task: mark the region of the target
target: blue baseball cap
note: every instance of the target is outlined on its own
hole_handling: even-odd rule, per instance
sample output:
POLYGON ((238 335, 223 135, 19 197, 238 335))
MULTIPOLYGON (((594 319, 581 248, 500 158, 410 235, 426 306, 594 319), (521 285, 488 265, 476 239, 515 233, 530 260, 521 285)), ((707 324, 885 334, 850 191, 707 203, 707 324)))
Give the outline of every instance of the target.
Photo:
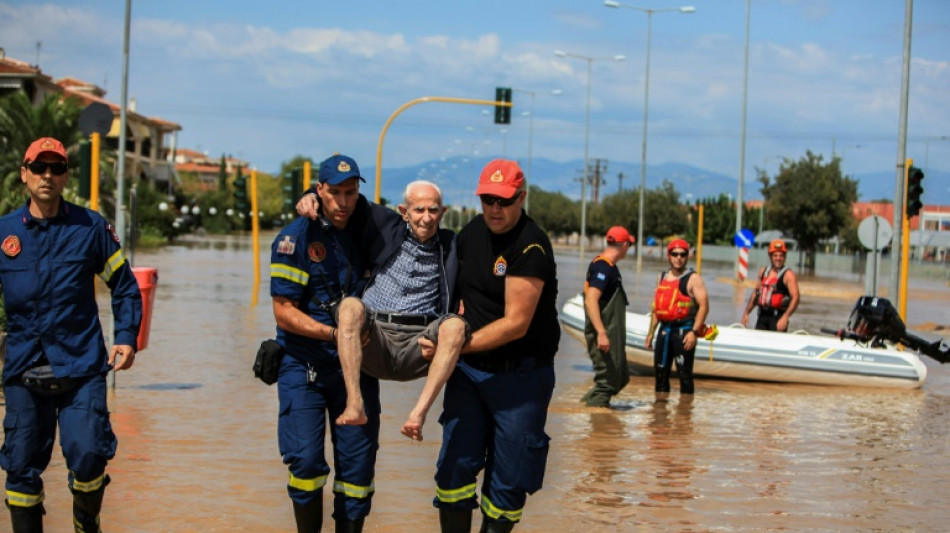
POLYGON ((352 158, 342 155, 337 154, 323 161, 319 167, 319 182, 334 185, 338 185, 350 178, 358 178, 365 183, 366 180, 361 177, 358 165, 352 158))

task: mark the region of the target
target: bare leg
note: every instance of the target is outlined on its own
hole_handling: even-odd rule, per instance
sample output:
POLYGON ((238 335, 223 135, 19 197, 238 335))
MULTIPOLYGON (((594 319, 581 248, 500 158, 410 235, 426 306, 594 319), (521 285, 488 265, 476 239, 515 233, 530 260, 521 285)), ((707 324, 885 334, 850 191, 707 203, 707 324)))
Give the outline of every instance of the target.
POLYGON ((465 323, 461 318, 452 317, 443 321, 439 327, 438 340, 435 354, 430 365, 423 389, 417 402, 411 411, 401 430, 402 434, 411 439, 419 441, 423 440, 422 429, 428 412, 442 388, 452 373, 458 360, 460 351, 465 339, 465 323))
POLYGON ((336 420, 336 425, 363 425, 367 423, 360 387, 360 370, 363 357, 360 334, 365 322, 365 307, 358 298, 348 297, 342 300, 339 310, 337 346, 344 379, 347 398, 345 410, 336 420))

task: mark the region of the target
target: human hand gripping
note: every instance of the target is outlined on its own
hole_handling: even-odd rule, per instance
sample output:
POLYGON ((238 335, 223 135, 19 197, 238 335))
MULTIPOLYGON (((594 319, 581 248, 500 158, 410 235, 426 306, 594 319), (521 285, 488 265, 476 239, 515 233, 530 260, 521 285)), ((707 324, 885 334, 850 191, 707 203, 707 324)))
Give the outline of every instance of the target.
POLYGON ((116 371, 118 371, 131 368, 134 363, 135 357, 135 350, 129 345, 114 345, 111 350, 108 363, 116 371))
POLYGON ((306 217, 316 221, 317 215, 317 211, 319 206, 316 194, 312 193, 307 193, 302 196, 296 205, 296 210, 298 215, 306 217))

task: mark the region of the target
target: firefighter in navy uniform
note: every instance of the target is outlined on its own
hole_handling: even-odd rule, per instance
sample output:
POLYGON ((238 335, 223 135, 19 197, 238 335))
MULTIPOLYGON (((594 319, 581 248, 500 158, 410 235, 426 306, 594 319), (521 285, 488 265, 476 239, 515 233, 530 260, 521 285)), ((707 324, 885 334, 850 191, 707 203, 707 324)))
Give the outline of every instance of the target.
MULTIPOLYGON (((288 491, 293 504, 298 533, 320 532, 323 514, 322 494, 330 469, 326 459, 324 445, 328 416, 333 421, 343 413, 347 398, 337 348, 336 305, 343 296, 357 294, 361 288, 364 265, 354 240, 358 231, 350 221, 359 200, 359 182, 364 181, 354 159, 336 154, 320 164, 317 191, 321 201, 320 216, 315 220, 300 217, 283 229, 273 242, 271 260, 271 293, 277 326, 277 341, 285 349, 278 376, 279 402, 278 438, 280 452, 290 471, 288 491)), ((374 488, 375 463, 378 446, 380 404, 378 380, 361 373, 359 384, 368 421, 362 425, 328 424, 334 449, 334 517, 337 532, 357 532, 362 530, 365 516, 369 515, 374 488)))
POLYGON ((670 378, 674 360, 679 378, 681 394, 694 394, 693 365, 697 340, 706 334, 705 320, 709 310, 708 297, 703 280, 693 269, 686 266, 689 254, 689 245, 685 240, 675 239, 668 244, 668 259, 671 269, 660 274, 651 310, 651 322, 645 341, 646 348, 654 350, 655 391, 660 399, 670 391, 670 378), (657 342, 653 345, 654 334, 658 329, 657 342))
POLYGON ((459 234, 459 288, 465 318, 473 329, 471 340, 463 346, 461 359, 445 388, 443 413, 439 419, 443 427, 443 442, 437 465, 435 506, 439 508, 442 532, 469 532, 473 509, 480 507, 483 515, 481 532, 509 532, 521 518, 528 495, 541 489, 550 440, 545 431, 546 416, 555 383, 553 363, 560 336, 556 305, 557 287, 556 266, 549 238, 523 211, 525 190, 522 171, 514 161, 494 160, 483 169, 476 193, 480 196, 483 214, 472 220, 459 234), (485 468, 480 506, 476 498, 476 476, 485 468))
POLYGON ((50 462, 58 423, 59 438, 68 471, 68 485, 72 493, 75 532, 99 532, 99 514, 109 476, 104 472, 108 461, 114 457, 117 441, 110 425, 105 380, 110 366, 119 371, 133 366, 142 311, 141 293, 113 229, 99 214, 61 199, 68 176, 67 153, 61 142, 48 137, 35 140, 26 151, 20 174, 30 196, 25 206, 1 218, 0 282, 9 326, 3 377, 6 396, 5 439, 0 454, 0 465, 6 472, 6 500, 14 533, 34 533, 43 531, 44 497, 42 474, 50 462), (107 351, 99 319, 94 278, 98 275, 110 289, 114 324, 114 345, 107 351))
POLYGON ((743 325, 748 326, 749 315, 754 307, 759 306, 758 316, 755 329, 787 332, 790 317, 797 308, 800 300, 800 294, 795 273, 785 266, 787 251, 786 243, 782 240, 776 239, 771 242, 768 249, 770 265, 759 269, 759 281, 756 289, 751 296, 741 319, 743 325))

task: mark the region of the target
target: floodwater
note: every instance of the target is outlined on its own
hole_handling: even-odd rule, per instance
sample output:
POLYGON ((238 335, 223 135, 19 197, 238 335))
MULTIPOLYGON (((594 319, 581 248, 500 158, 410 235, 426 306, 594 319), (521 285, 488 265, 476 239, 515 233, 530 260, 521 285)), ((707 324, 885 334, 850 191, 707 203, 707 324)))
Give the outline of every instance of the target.
MULTIPOLYGON (((674 392, 668 401, 655 404, 651 377, 634 377, 610 410, 585 408, 578 401, 592 380, 590 364, 582 344, 565 333, 556 362, 558 382, 546 429, 553 439, 544 488, 529 499, 518 531, 551 532, 678 531, 945 531, 950 518, 945 491, 950 474, 950 369, 927 359, 930 377, 922 390, 865 389, 699 380, 693 401, 674 392)), ((135 254, 136 265, 158 267, 159 277, 150 341, 131 370, 118 373, 109 406, 120 449, 107 470, 112 477, 102 515, 103 529, 112 532, 271 532, 296 530, 286 491, 287 471, 278 454, 276 441, 277 391, 255 380, 250 367, 260 341, 274 335, 266 271, 271 234, 261 237, 262 282, 252 307, 253 260, 248 236, 209 238, 135 254)), ((422 443, 408 441, 398 432, 422 384, 384 382, 382 432, 373 509, 364 530, 383 532, 438 531, 433 478, 440 443, 439 402, 432 408, 422 443)), ((836 289, 860 289, 858 283, 840 279, 831 284, 804 279, 804 300, 792 328, 843 327, 855 299, 836 289)), ((908 324, 950 324, 950 289, 941 280, 912 280, 908 324)), ((748 293, 728 282, 730 265, 707 265, 702 270, 711 294, 712 323, 736 323, 748 293)), ((47 532, 71 531, 70 503, 63 457, 56 452, 46 475, 47 532)), ((632 310, 643 312, 661 263, 647 259, 640 277, 634 271, 635 259, 621 261, 632 310)), ((561 302, 580 290, 585 265, 571 249, 559 250, 561 302)), ((9 530, 8 514, 0 512, 0 530, 9 530)), ((326 515, 324 531, 332 531, 332 520, 326 515)))

